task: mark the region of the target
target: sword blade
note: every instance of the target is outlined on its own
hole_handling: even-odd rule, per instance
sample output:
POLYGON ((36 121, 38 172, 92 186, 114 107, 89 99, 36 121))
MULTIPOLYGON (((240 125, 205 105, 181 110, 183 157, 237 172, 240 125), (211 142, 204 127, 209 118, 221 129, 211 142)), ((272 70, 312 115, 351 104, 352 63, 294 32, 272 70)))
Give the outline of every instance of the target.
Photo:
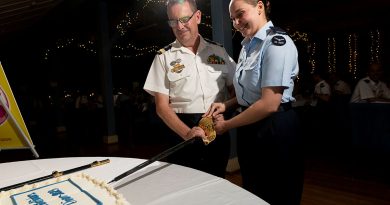
POLYGON ((127 171, 121 174, 116 177, 111 181, 109 183, 115 182, 137 171, 145 167, 154 162, 162 159, 170 155, 184 147, 188 145, 193 143, 199 137, 195 137, 188 140, 182 142, 160 153, 146 161, 127 171))

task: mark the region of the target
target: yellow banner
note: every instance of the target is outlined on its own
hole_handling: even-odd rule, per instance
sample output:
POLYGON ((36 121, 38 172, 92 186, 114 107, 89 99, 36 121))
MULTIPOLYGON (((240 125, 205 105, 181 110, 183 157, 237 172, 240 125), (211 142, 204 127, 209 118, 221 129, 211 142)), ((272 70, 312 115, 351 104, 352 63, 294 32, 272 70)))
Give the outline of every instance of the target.
POLYGON ((5 74, 2 66, 0 62, 0 149, 6 149, 27 148, 29 147, 33 149, 32 145, 32 141, 29 134, 26 126, 19 109, 5 74), (28 138, 29 142, 26 142, 28 138))

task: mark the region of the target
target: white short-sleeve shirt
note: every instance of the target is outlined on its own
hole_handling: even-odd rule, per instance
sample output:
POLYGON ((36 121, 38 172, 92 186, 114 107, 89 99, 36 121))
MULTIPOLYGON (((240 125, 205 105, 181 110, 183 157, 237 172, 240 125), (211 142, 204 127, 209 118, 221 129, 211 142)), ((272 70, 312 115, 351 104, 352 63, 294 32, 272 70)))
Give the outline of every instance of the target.
POLYGON ((227 94, 227 86, 231 86, 236 64, 223 47, 210 41, 207 41, 200 36, 200 43, 196 54, 181 45, 177 40, 164 49, 161 53, 156 55, 148 73, 143 89, 153 96, 157 93, 165 94, 169 96, 170 104, 171 108, 177 113, 205 113, 213 102, 222 102, 226 100, 227 94))
POLYGON ((351 90, 349 84, 348 84, 344 81, 342 80, 338 80, 334 85, 334 90, 338 92, 340 94, 348 95, 351 94, 351 90))
POLYGON ((390 99, 390 92, 385 83, 381 81, 380 81, 376 83, 373 81, 367 76, 367 77, 361 79, 356 85, 350 101, 352 103, 362 102, 366 102, 367 99, 372 98, 381 98, 390 99))
MULTIPOLYGON (((324 80, 322 80, 316 84, 315 87, 314 91, 314 95, 331 95, 331 90, 330 85, 324 80)), ((311 103, 311 106, 317 106, 318 100, 317 98, 314 98, 311 103)))
POLYGON ((327 94, 325 95, 331 95, 331 91, 330 86, 325 80, 322 80, 315 85, 314 94, 321 95, 321 94, 323 95, 327 94))

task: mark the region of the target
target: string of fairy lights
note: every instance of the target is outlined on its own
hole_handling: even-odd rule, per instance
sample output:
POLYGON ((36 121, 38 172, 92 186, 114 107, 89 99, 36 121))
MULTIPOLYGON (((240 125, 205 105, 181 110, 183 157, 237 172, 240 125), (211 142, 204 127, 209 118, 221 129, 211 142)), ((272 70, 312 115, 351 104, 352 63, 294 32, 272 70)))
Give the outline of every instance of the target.
POLYGON ((308 62, 311 68, 311 72, 315 72, 314 71, 317 67, 316 58, 315 60, 316 48, 316 44, 315 42, 311 42, 309 46, 308 47, 309 57, 308 62))
MULTIPOLYGON (((130 43, 128 43, 125 47, 120 45, 115 45, 114 48, 116 48, 118 50, 123 51, 120 53, 128 53, 134 51, 136 51, 135 57, 136 57, 152 53, 156 53, 155 52, 159 47, 154 45, 140 48, 130 43)), ((117 58, 129 58, 132 56, 124 55, 115 55, 112 57, 117 58)))
MULTIPOLYGON (((161 5, 165 5, 165 0, 138 0, 138 2, 142 2, 142 6, 140 10, 134 11, 127 11, 119 22, 115 27, 120 36, 125 36, 130 29, 139 21, 140 15, 149 6, 161 5)), ((54 48, 49 48, 45 50, 43 55, 45 60, 49 60, 50 56, 55 54, 55 50, 62 49, 77 46, 78 48, 83 49, 90 54, 97 55, 96 43, 91 40, 84 41, 74 36, 64 39, 60 39, 55 42, 54 48)), ((125 46, 121 45, 113 45, 113 53, 118 53, 114 55, 113 54, 113 58, 120 59, 128 59, 134 57, 138 57, 154 53, 160 48, 156 45, 151 45, 142 47, 138 47, 131 43, 129 43, 125 46)), ((207 28, 212 29, 212 25, 207 22, 211 22, 211 15, 203 15, 204 21, 199 24, 207 28)))
POLYGON ((116 27, 116 29, 120 35, 120 36, 124 36, 127 32, 127 28, 131 27, 139 18, 139 12, 135 12, 135 14, 130 14, 130 12, 127 12, 124 17, 124 19, 120 20, 120 21, 116 27))
MULTIPOLYGON (((92 55, 97 55, 97 46, 95 40, 87 40, 74 36, 57 40, 52 48, 47 48, 44 52, 43 57, 45 61, 49 60, 51 56, 56 55, 56 51, 62 49, 72 47, 76 47, 92 55)), ((125 36, 132 28, 136 23, 139 23, 141 15, 148 6, 160 6, 165 5, 165 0, 138 0, 136 1, 143 5, 136 11, 127 11, 115 27, 120 36, 125 36)), ((153 45, 137 46, 133 43, 130 42, 125 45, 114 44, 112 50, 113 58, 118 59, 126 59, 148 55, 155 53, 161 46, 153 45)), ((310 67, 312 74, 317 68, 318 70, 316 55, 318 49, 317 44, 307 33, 298 31, 289 34, 294 41, 303 41, 308 55, 308 64, 310 67)), ((359 56, 358 43, 359 39, 357 33, 347 34, 348 56, 348 71, 355 80, 357 78, 358 62, 359 56)), ((369 59, 370 63, 375 62, 381 62, 383 53, 383 38, 379 29, 369 31, 369 59)), ((337 72, 336 49, 336 38, 333 36, 327 38, 327 72, 337 72)), ((211 20, 211 15, 202 15, 203 20, 200 25, 208 29, 212 29, 211 20)))
POLYGON ((327 44, 327 64, 328 72, 331 73, 336 71, 336 65, 337 61, 336 54, 336 40, 334 36, 330 37, 328 37, 327 44))
POLYGON ((379 29, 374 30, 376 31, 371 30, 369 33, 369 43, 370 41, 369 48, 369 63, 381 63, 382 61, 381 56, 382 58, 383 46, 383 38, 379 29))
POLYGON ((357 80, 358 76, 357 73, 359 52, 358 47, 358 34, 354 33, 352 34, 348 34, 347 40, 348 50, 348 72, 353 76, 351 77, 355 80, 357 80))
POLYGON ((75 46, 81 50, 93 55, 96 55, 97 53, 95 42, 91 40, 88 40, 80 42, 79 38, 73 37, 69 37, 71 38, 62 39, 58 39, 55 44, 55 47, 52 49, 46 49, 43 55, 44 56, 44 60, 49 60, 50 56, 54 55, 56 49, 57 50, 73 47, 75 46))
POLYGON ((202 18, 206 21, 201 21, 200 25, 204 26, 208 28, 212 29, 212 25, 206 22, 211 22, 211 16, 209 15, 202 15, 202 18))
MULTIPOLYGON (((313 73, 316 69, 316 57, 315 59, 316 53, 316 43, 312 41, 310 36, 308 33, 297 31, 293 31, 295 32, 290 33, 290 35, 294 42, 302 41, 306 47, 306 51, 308 55, 308 64, 310 67, 310 73, 313 73)), ((300 72, 300 73, 297 77, 296 81, 299 82, 301 78, 302 72, 300 72)))
POLYGON ((312 40, 309 34, 308 34, 304 32, 296 31, 290 34, 290 35, 294 42, 301 41, 302 41, 305 43, 306 49, 308 56, 308 63, 310 66, 311 73, 313 73, 317 66, 316 60, 315 55, 316 57, 316 43, 313 41, 312 40))

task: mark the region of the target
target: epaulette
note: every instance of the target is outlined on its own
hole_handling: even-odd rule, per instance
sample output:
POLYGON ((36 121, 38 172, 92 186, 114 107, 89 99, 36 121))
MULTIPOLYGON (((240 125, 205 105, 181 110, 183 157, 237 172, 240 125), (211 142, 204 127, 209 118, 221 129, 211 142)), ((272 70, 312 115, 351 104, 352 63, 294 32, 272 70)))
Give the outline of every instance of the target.
POLYGON ((279 34, 287 35, 287 32, 283 29, 279 27, 270 27, 270 28, 274 33, 279 34))
POLYGON ((204 38, 205 41, 212 44, 217 45, 221 47, 223 47, 223 45, 221 44, 206 38, 204 38))
POLYGON ((370 80, 368 79, 363 80, 367 83, 370 83, 370 80))
POLYGON ((158 50, 157 53, 159 55, 160 55, 169 50, 170 48, 171 50, 172 45, 170 44, 166 46, 165 47, 158 50))

